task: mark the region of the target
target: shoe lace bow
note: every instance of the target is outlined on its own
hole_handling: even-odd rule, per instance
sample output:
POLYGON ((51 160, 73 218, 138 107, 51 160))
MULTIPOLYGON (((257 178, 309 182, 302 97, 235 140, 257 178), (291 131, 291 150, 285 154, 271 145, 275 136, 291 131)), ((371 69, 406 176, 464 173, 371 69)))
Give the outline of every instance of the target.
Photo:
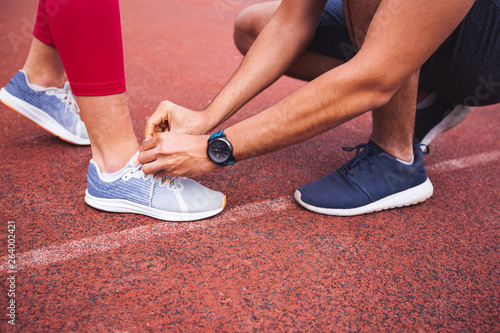
POLYGON ((74 113, 79 114, 79 108, 75 98, 68 85, 65 85, 63 89, 55 88, 51 88, 46 91, 46 94, 51 96, 55 96, 59 99, 64 103, 65 103, 65 112, 68 110, 74 113))
POLYGON ((383 158, 377 154, 370 149, 367 148, 369 144, 360 144, 354 147, 343 147, 342 149, 348 152, 356 150, 356 154, 355 157, 341 167, 340 170, 350 175, 353 175, 351 171, 358 166, 360 170, 363 170, 363 163, 368 163, 371 165, 373 164, 372 159, 375 156, 379 158, 383 158))
POLYGON ((147 174, 142 171, 142 164, 138 163, 134 170, 130 174, 134 174, 139 172, 142 173, 142 178, 146 180, 150 179, 153 187, 156 184, 163 186, 167 185, 168 189, 173 190, 183 190, 184 186, 181 181, 186 177, 178 177, 160 176, 156 174, 147 174))

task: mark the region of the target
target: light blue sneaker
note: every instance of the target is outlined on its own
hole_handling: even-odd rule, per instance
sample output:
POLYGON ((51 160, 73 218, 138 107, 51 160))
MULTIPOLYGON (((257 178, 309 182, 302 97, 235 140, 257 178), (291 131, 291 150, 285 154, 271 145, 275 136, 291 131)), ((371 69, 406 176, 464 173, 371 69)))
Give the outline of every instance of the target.
POLYGON ((0 90, 0 101, 8 107, 22 115, 33 121, 41 127, 65 141, 78 145, 89 145, 90 143, 85 125, 81 119, 79 113, 79 109, 72 93, 68 82, 61 88, 45 88, 30 84, 27 76, 25 72, 21 70, 15 75, 5 87, 0 90))
POLYGON ((99 167, 92 159, 90 162, 87 177, 88 182, 85 199, 88 205, 103 211, 122 213, 135 213, 150 216, 161 220, 172 221, 192 221, 207 218, 219 213, 225 208, 226 198, 224 194, 207 188, 193 180, 182 177, 161 177, 142 173, 142 165, 137 161, 138 152, 126 165, 122 170, 113 174, 102 174, 99 167))

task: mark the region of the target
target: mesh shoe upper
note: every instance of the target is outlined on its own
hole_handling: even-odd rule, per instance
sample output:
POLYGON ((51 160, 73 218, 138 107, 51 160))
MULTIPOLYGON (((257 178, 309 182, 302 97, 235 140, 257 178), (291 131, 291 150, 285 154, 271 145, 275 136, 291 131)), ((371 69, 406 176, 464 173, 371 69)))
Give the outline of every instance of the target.
POLYGON ((67 141, 72 143, 86 145, 90 144, 85 126, 79 115, 79 109, 74 97, 70 90, 69 82, 66 82, 63 88, 45 88, 33 85, 29 83, 25 72, 19 71, 10 81, 3 90, 1 96, 2 102, 32 120, 45 129, 67 141))

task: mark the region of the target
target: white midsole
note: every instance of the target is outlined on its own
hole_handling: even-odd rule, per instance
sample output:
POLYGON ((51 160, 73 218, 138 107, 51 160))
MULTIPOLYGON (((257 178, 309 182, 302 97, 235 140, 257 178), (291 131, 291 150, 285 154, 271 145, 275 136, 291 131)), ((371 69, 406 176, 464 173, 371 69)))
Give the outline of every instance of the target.
POLYGON ((194 213, 169 212, 139 204, 127 200, 119 199, 108 199, 95 197, 89 194, 87 189, 85 199, 87 204, 97 209, 110 212, 123 213, 133 213, 145 215, 158 219, 168 221, 191 221, 203 219, 213 216, 219 213, 223 210, 223 206, 219 209, 210 211, 194 213))

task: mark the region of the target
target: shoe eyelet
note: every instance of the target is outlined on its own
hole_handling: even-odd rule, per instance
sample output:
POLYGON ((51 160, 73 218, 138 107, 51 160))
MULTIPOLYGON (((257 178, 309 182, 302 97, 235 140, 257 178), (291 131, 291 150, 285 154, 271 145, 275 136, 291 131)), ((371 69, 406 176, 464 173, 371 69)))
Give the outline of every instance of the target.
POLYGON ((131 178, 132 178, 133 171, 132 173, 131 171, 122 176, 122 179, 126 181, 127 181, 131 178))

